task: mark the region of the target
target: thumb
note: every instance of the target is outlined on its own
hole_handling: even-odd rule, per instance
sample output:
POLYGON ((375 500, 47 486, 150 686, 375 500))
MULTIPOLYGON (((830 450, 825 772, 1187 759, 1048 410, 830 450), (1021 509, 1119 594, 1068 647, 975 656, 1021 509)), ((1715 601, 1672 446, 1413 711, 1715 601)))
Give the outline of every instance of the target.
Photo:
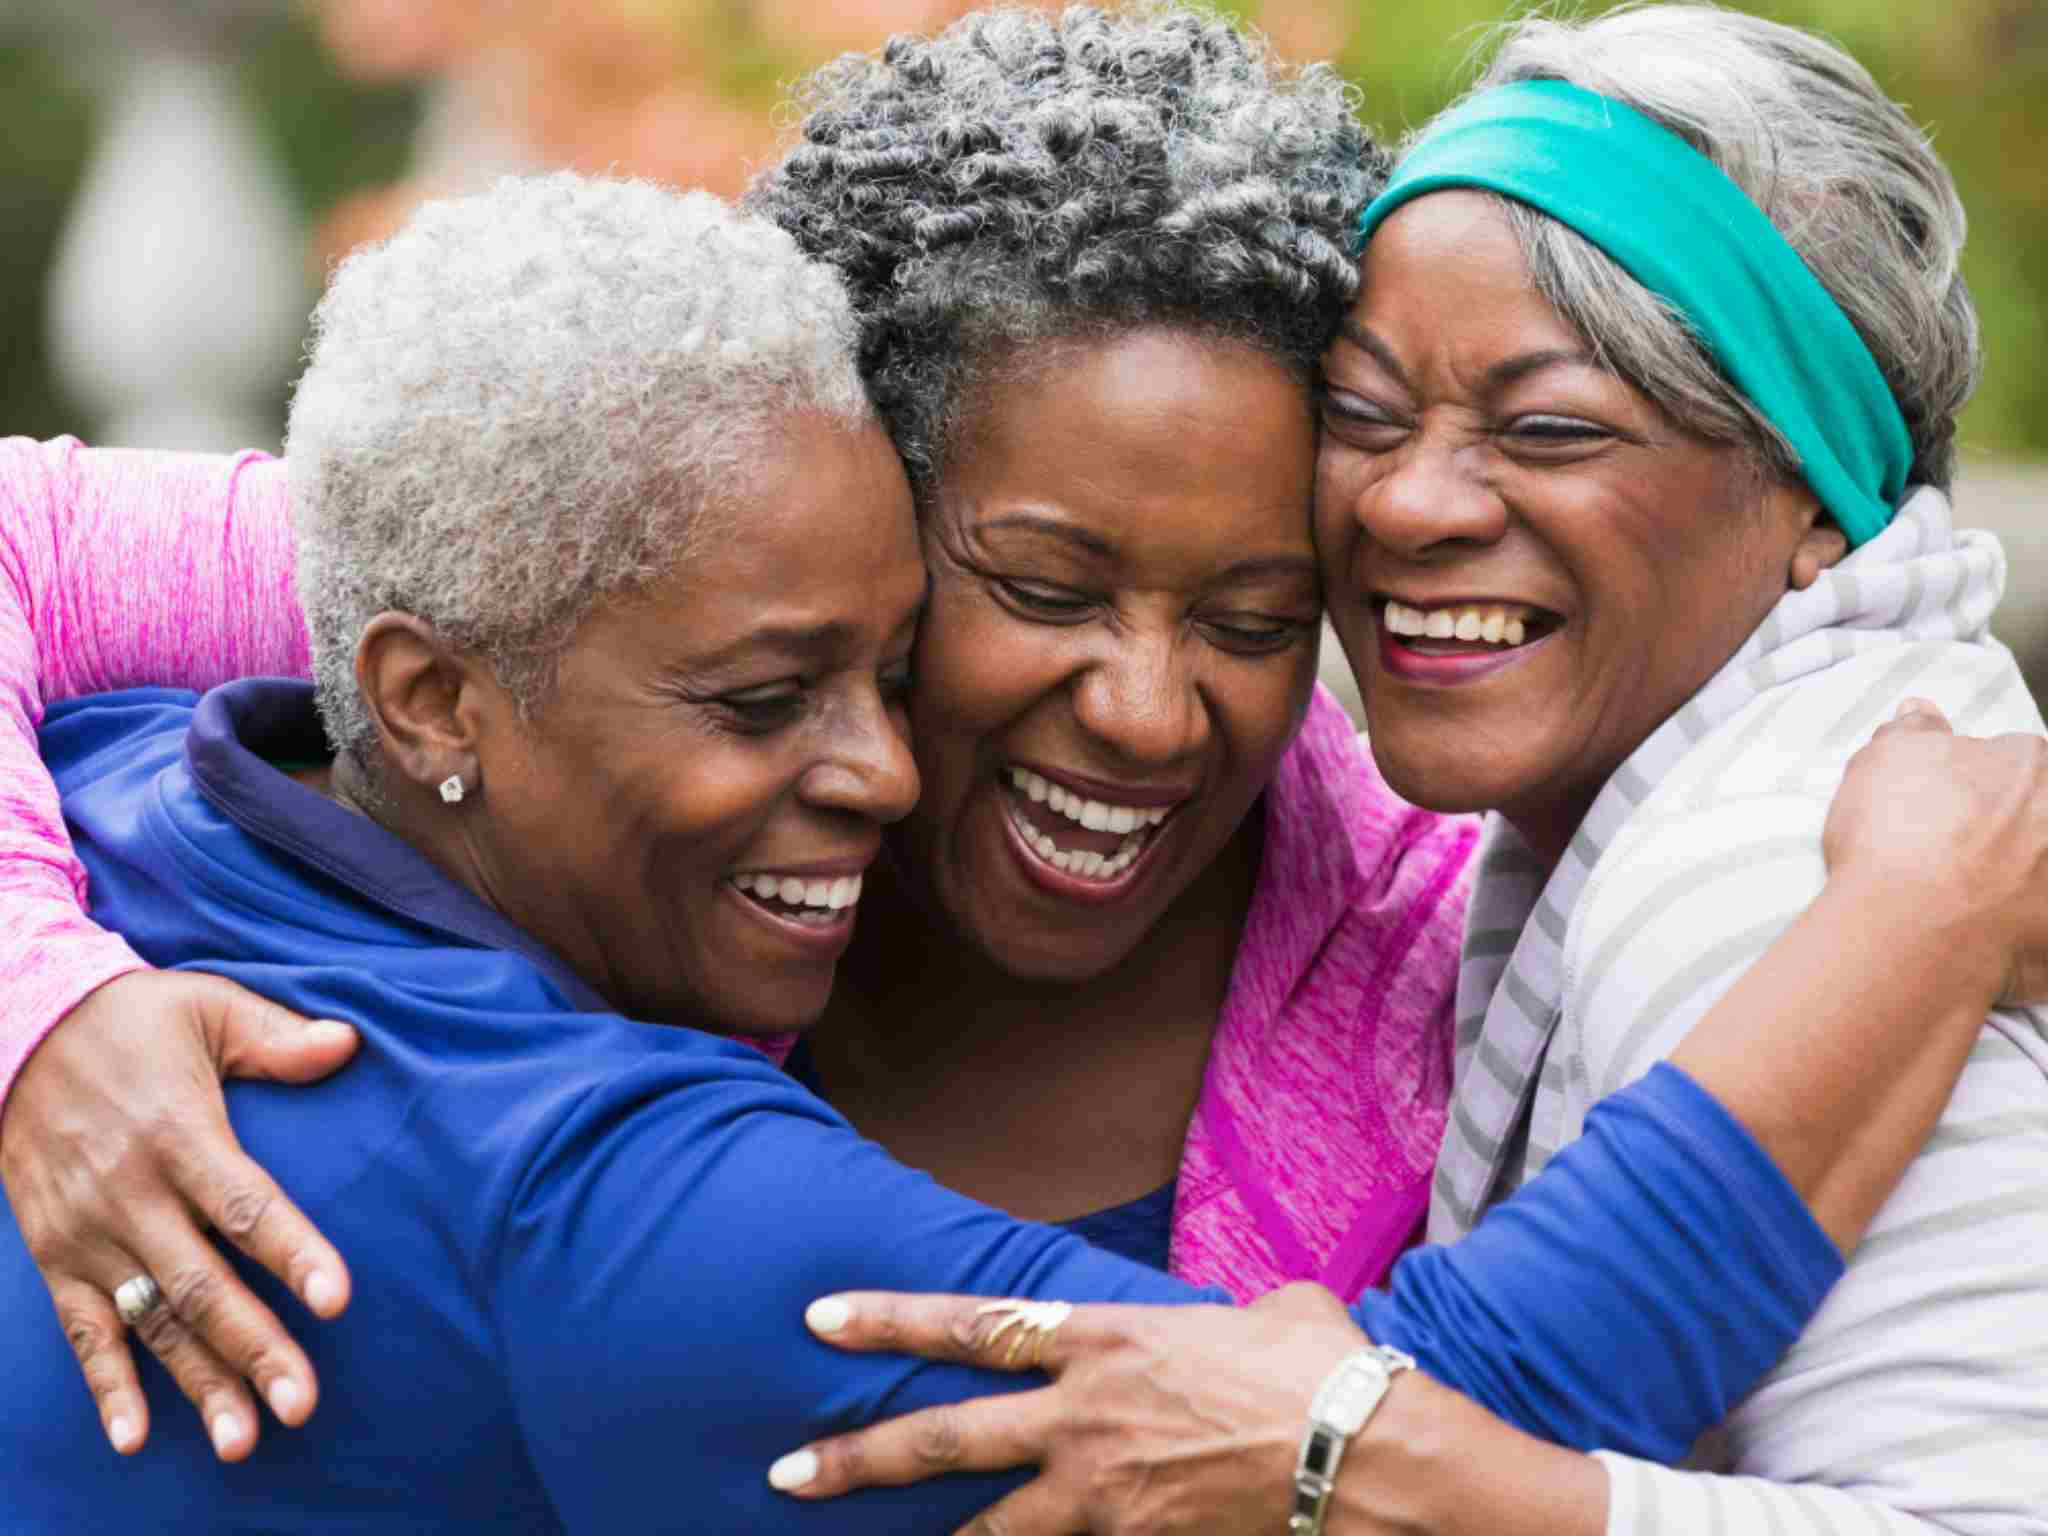
POLYGON ((298 1084, 319 1081, 345 1064, 357 1050, 358 1036, 352 1025, 332 1020, 311 1020, 233 984, 226 982, 200 1002, 204 1030, 223 1078, 263 1079, 298 1084))
POLYGON ((1933 730, 1953 734, 1953 727, 1938 706, 1925 698, 1909 697, 1900 703, 1889 725, 1896 728, 1919 730, 1933 730))

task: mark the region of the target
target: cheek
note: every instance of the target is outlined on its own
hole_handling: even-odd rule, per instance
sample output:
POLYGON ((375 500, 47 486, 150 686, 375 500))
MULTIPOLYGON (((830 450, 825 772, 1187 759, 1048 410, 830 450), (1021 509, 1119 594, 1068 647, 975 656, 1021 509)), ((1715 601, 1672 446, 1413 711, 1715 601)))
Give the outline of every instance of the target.
POLYGON ((920 634, 910 708, 913 743, 922 769, 928 767, 927 790, 944 778, 948 769, 971 771, 974 755, 986 738, 1026 714, 1057 685, 1064 666, 1059 638, 1072 632, 1021 622, 978 594, 935 595, 920 634))

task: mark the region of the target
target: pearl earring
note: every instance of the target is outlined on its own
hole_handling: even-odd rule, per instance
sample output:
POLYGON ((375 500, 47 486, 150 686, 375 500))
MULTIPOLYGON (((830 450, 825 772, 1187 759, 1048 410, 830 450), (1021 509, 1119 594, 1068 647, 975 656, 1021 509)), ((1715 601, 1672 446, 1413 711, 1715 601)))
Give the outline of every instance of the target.
POLYGON ((462 777, 457 774, 450 776, 439 784, 439 794, 444 803, 452 805, 459 803, 465 798, 466 790, 462 777))

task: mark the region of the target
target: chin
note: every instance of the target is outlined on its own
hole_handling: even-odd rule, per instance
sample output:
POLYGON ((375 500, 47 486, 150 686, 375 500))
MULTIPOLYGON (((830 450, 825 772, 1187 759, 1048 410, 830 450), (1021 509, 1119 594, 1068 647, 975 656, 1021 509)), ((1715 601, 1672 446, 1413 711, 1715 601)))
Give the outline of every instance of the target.
POLYGON ((1500 808, 1515 798, 1515 787, 1510 775, 1496 770, 1488 772, 1468 759, 1437 751, 1404 752, 1390 747, 1380 737, 1370 737, 1372 753, 1383 778, 1400 797, 1421 808, 1443 814, 1482 813, 1500 808))
POLYGON ((831 983, 829 976, 822 984, 788 984, 760 987, 742 998, 719 998, 700 1004, 696 1026, 718 1033, 738 1037, 764 1037, 808 1032, 821 1017, 829 1000, 831 983))
POLYGON ((997 940, 980 931, 966 936, 1002 973, 1019 980, 1042 983, 1081 985, 1112 970, 1130 955, 1142 932, 1127 943, 1105 943, 1102 934, 1050 934, 1026 937, 1010 931, 997 940))

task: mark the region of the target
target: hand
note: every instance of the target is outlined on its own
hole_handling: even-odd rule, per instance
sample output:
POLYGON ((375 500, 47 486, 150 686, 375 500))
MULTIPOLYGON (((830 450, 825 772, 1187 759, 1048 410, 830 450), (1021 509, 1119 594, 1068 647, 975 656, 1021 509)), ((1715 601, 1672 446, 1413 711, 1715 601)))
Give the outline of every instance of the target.
POLYGON ((1911 699, 1851 760, 1826 822, 1823 845, 1830 869, 1887 889, 1923 918, 1947 912, 1956 940, 1957 964, 1982 965, 1991 994, 2008 1005, 2048 1002, 2048 739, 2018 734, 1985 739, 1958 737, 1934 705, 1911 699))
MULTIPOLYGON (((1045 1343, 1040 1365, 1054 1379, 1043 1389, 931 1408, 813 1445, 776 1463, 770 1482, 801 1499, 825 1498, 864 1486, 904 1484, 948 1472, 1038 1465, 1042 1475, 978 1517, 966 1530, 990 1536, 1064 1536, 1068 1533, 1242 1533, 1283 1527, 1310 1400, 1334 1364, 1368 1342, 1335 1297, 1305 1283, 1275 1293, 1246 1308, 1078 1306, 1045 1343)), ((1015 1331, 998 1338, 984 1298, 855 1293, 815 1303, 806 1316, 815 1334, 838 1347, 856 1351, 904 1353, 1004 1370, 1026 1369, 1027 1359, 1009 1359, 1015 1331)))
POLYGON ((303 1084, 327 1076, 354 1054, 355 1030, 332 1022, 311 1023, 221 978, 147 970, 123 976, 95 990, 60 1021, 20 1071, 0 1117, 0 1179, 117 1452, 132 1453, 147 1440, 148 1412, 112 1293, 138 1272, 155 1277, 167 1301, 136 1329, 201 1414, 220 1457, 240 1460, 256 1445, 257 1416, 244 1381, 256 1384, 282 1422, 301 1424, 314 1408, 318 1388, 310 1363, 272 1312, 251 1293, 200 1227, 207 1223, 290 1286, 319 1317, 335 1317, 349 1301, 349 1277, 341 1258, 260 1168, 242 1153, 228 1124, 219 1081, 227 1075, 303 1084))

